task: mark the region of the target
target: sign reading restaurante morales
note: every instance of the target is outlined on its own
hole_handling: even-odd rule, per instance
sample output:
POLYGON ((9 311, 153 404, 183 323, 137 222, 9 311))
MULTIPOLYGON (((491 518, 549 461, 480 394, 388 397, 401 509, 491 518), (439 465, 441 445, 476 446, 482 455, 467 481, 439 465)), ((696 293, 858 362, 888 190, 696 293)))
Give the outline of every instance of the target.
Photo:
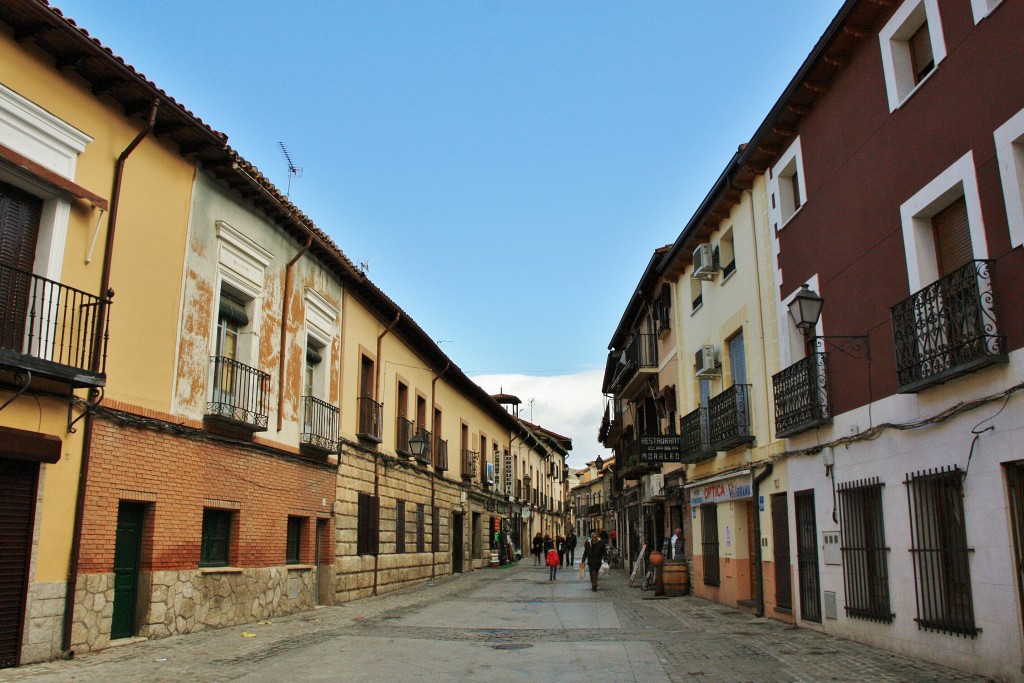
POLYGON ((644 462, 651 462, 655 463, 666 462, 682 462, 681 437, 677 435, 668 436, 640 436, 639 443, 639 461, 644 462))

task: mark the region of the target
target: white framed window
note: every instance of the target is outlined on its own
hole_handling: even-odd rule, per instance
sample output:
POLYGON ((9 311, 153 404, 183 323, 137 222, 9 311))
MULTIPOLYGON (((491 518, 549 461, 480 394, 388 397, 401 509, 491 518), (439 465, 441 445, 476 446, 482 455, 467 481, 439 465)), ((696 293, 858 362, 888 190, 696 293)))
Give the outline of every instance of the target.
POLYGON ((331 364, 331 342, 339 311, 324 297, 313 289, 306 288, 304 296, 305 308, 306 344, 306 359, 304 367, 304 390, 304 395, 313 396, 327 401, 329 375, 331 364))
POLYGON ((690 291, 691 308, 691 312, 695 312, 701 308, 703 304, 702 287, 703 289, 703 280, 698 279, 690 277, 692 278, 688 278, 690 291))
POLYGON ((938 0, 905 0, 882 29, 879 34, 883 69, 890 112, 897 109, 924 81, 947 55, 938 7, 938 0))
POLYGON ((221 355, 221 322, 225 317, 233 319, 237 327, 237 344, 233 360, 253 367, 258 356, 258 335, 265 271, 274 256, 224 221, 216 221, 216 229, 218 240, 218 292, 217 333, 214 337, 215 355, 221 355))
POLYGON ((971 0, 971 6, 975 24, 977 24, 991 13, 1003 0, 971 0))
POLYGON ((802 155, 801 141, 798 136, 770 171, 768 183, 769 203, 769 218, 776 229, 782 228, 797 212, 807 200, 807 194, 802 155))
POLYGON ((994 132, 995 143, 1005 202, 1012 247, 1024 246, 1024 110, 1021 110, 994 132))
POLYGON ((988 259, 988 253, 972 151, 968 152, 900 206, 900 212, 907 263, 910 293, 917 292, 943 275, 942 261, 944 257, 943 230, 937 223, 948 216, 951 211, 962 211, 966 220, 964 239, 969 239, 969 245, 964 244, 963 249, 969 250, 971 259, 988 259))
MULTIPOLYGON (((49 170, 72 181, 75 177, 78 155, 84 152, 92 138, 8 88, 0 84, 0 143, 49 170)), ((36 241, 35 261, 32 269, 34 273, 55 281, 61 281, 62 263, 72 203, 66 193, 31 174, 5 162, 0 162, 0 179, 41 199, 42 204, 36 241)))

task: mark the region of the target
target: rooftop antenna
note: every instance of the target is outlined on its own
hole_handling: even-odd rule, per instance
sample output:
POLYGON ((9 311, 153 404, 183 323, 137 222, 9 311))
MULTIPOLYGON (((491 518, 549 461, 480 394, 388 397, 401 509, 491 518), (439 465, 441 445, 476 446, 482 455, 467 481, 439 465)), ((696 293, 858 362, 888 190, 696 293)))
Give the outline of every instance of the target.
POLYGON ((290 198, 290 187, 292 178, 297 178, 302 176, 302 168, 296 166, 294 163, 288 150, 283 142, 279 141, 279 145, 288 166, 288 182, 286 196, 290 198))

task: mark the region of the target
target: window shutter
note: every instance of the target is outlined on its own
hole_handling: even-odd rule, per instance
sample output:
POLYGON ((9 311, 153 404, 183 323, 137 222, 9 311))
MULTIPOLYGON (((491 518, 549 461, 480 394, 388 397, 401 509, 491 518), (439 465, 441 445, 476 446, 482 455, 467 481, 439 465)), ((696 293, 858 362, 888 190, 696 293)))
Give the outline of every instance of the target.
POLYGON ((915 84, 920 82, 934 67, 934 60, 928 23, 924 22, 913 34, 908 41, 910 51, 915 84))
POLYGON ((973 253, 965 198, 961 197, 933 217, 932 222, 935 233, 935 238, 940 276, 947 275, 955 271, 973 259, 973 253))
POLYGON ((0 264, 31 272, 34 261, 37 236, 42 206, 42 200, 13 186, 0 182, 0 264))

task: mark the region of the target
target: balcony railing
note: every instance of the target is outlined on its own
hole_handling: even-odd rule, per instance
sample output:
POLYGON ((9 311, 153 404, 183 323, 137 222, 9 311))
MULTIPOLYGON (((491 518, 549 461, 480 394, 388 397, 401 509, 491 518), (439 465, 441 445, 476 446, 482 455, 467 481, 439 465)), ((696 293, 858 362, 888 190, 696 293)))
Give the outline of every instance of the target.
POLYGON ((998 333, 994 309, 994 296, 991 273, 994 262, 989 260, 975 260, 935 282, 892 307, 891 311, 896 352, 897 389, 902 393, 913 393, 991 364, 1007 361, 1005 336, 998 333))
POLYGON ((378 403, 368 396, 363 396, 358 399, 358 416, 357 437, 364 440, 379 443, 381 440, 381 434, 382 404, 378 403))
POLYGON ((724 451, 739 445, 752 442, 754 438, 750 422, 749 392, 750 384, 736 384, 709 400, 708 407, 711 448, 717 451, 724 451))
POLYGON ((700 407, 680 418, 680 434, 681 438, 680 447, 683 463, 696 463, 716 456, 717 452, 711 447, 709 425, 708 410, 704 407, 700 407))
POLYGON ((397 453, 407 456, 411 456, 410 440, 414 432, 414 423, 410 420, 404 417, 397 417, 396 422, 396 427, 395 448, 397 453))
POLYGON ((339 408, 313 396, 303 396, 303 427, 300 439, 301 446, 326 453, 335 453, 339 451, 340 443, 338 436, 339 432, 339 408))
POLYGON ((446 471, 449 469, 448 460, 448 444, 447 440, 437 438, 434 439, 433 460, 435 468, 439 471, 446 471))
POLYGON ((105 386, 105 366, 111 291, 105 299, 10 266, 0 265, 0 364, 69 383, 76 387, 105 386), (98 353, 98 367, 93 369, 93 358, 98 353), (96 338, 102 330, 103 339, 96 338))
POLYGON ((227 424, 254 432, 268 430, 268 387, 270 379, 269 374, 243 364, 231 358, 220 356, 211 356, 212 394, 207 408, 206 419, 227 424))
POLYGON ((620 366, 612 382, 612 388, 618 393, 625 393, 633 379, 637 377, 640 370, 646 369, 656 371, 658 366, 657 347, 657 336, 652 334, 637 334, 625 349, 620 362, 620 366))
POLYGON ((478 453, 465 449, 461 450, 461 474, 463 479, 473 479, 476 474, 478 458, 478 453))
POLYGON ((827 381, 828 353, 814 352, 773 376, 776 437, 783 438, 796 434, 823 424, 830 423, 832 418, 827 381))

